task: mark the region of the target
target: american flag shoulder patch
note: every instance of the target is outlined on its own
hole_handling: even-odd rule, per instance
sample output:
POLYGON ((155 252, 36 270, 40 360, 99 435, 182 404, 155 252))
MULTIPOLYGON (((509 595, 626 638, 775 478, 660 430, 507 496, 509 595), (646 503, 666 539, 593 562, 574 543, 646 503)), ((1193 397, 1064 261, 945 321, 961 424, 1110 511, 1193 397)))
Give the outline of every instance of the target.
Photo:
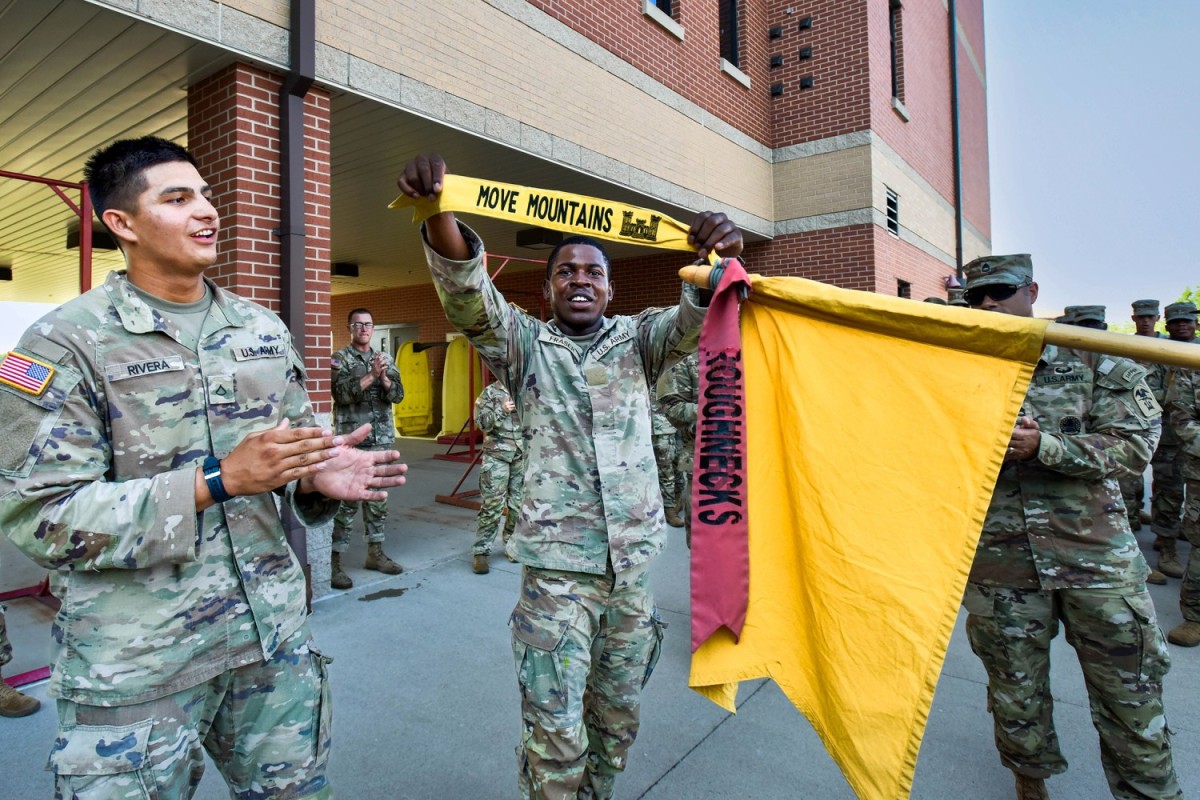
POLYGON ((14 352, 8 352, 0 363, 0 382, 23 392, 39 397, 49 384, 55 373, 54 367, 36 359, 14 352))

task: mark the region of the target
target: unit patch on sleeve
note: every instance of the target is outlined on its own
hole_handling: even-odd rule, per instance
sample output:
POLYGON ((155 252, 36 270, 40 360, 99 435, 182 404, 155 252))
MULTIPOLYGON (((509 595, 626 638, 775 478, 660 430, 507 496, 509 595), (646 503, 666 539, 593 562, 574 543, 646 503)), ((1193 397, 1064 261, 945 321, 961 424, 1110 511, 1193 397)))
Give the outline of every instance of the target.
POLYGON ((15 352, 8 352, 0 363, 0 382, 32 395, 39 397, 50 383, 55 371, 54 366, 15 352))

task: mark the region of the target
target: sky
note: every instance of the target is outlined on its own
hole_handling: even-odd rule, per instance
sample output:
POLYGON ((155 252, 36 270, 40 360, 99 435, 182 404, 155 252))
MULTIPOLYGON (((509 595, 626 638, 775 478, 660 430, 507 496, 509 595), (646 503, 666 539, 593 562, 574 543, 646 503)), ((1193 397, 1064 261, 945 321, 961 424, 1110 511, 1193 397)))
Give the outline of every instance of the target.
POLYGON ((1200 287, 1200 245, 1190 237, 1200 233, 1200 63, 1195 46, 1200 37, 1200 0, 1155 0, 1141 4, 1106 0, 984 0, 985 18, 993 254, 1031 252, 1039 291, 1038 314, 1055 313, 1066 305, 1105 304, 1109 321, 1128 321, 1132 300, 1155 297, 1164 305, 1175 300, 1187 286, 1200 287))

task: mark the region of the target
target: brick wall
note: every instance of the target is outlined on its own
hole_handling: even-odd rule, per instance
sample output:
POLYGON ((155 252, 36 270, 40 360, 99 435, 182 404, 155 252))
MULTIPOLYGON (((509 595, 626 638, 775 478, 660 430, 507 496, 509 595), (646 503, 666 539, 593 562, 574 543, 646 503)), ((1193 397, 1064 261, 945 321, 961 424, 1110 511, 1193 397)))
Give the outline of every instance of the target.
POLYGON ((870 101, 868 87, 868 6, 879 5, 886 9, 886 0, 815 0, 809 3, 771 2, 767 26, 782 26, 782 38, 768 41, 768 55, 783 55, 783 67, 770 71, 768 81, 784 83, 784 93, 772 100, 772 146, 781 147, 868 129, 870 122, 870 101), (798 51, 807 45, 813 48, 812 59, 799 60, 798 51), (813 76, 814 88, 800 90, 800 77, 813 76), (812 28, 799 30, 799 19, 812 17, 812 28), (788 8, 795 9, 793 14, 786 14, 788 8))
POLYGON ((765 55, 767 2, 743 2, 740 44, 741 55, 739 68, 752 80, 749 90, 719 69, 720 43, 717 1, 675 0, 673 18, 684 28, 684 40, 680 40, 642 12, 642 0, 629 0, 619 3, 598 3, 593 0, 528 0, 531 4, 597 43, 669 88, 762 143, 770 142, 769 98, 765 55))
MULTIPOLYGON (((280 78, 256 67, 236 63, 188 88, 188 143, 203 175, 214 188, 214 203, 222 219, 217 262, 208 273, 220 286, 278 312, 280 305, 280 245, 274 230, 280 225, 279 100, 280 78)), ((309 375, 308 387, 316 412, 330 411, 328 356, 331 342, 328 333, 330 233, 330 98, 324 90, 314 88, 306 99, 304 172, 306 203, 306 341, 297 343, 304 356, 309 375)))

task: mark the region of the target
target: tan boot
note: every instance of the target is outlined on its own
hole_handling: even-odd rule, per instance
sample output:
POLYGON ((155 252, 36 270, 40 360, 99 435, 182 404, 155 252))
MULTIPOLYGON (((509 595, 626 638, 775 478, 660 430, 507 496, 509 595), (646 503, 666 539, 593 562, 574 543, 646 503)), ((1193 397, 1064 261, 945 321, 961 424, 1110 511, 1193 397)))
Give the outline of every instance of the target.
POLYGON ((35 713, 41 706, 40 701, 22 693, 11 686, 0 677, 0 716, 7 717, 23 717, 35 713))
POLYGON ((678 528, 684 526, 684 521, 677 509, 672 508, 667 510, 665 515, 667 523, 671 526, 678 528))
POLYGON ((1167 577, 1161 572, 1155 569, 1151 569, 1150 573, 1146 579, 1146 583, 1156 585, 1166 585, 1168 582, 1167 577))
POLYGON ((1049 795, 1045 785, 1044 779, 1038 778, 1033 778, 1019 774, 1014 773, 1016 778, 1016 800, 1049 800, 1049 795))
POLYGON ((342 590, 353 588, 353 581, 344 570, 341 563, 341 552, 333 552, 331 558, 331 575, 330 584, 332 588, 342 590))
POLYGON ((1171 643, 1179 646, 1188 647, 1195 647, 1200 644, 1200 622, 1190 621, 1185 621, 1172 629, 1167 635, 1167 640, 1171 643))
POLYGON ((473 565, 472 569, 475 574, 488 574, 490 570, 489 559, 488 554, 478 553, 473 556, 473 565))
POLYGON ((376 571, 391 575, 403 573, 403 567, 398 563, 394 561, 384 553, 380 542, 370 542, 368 546, 368 552, 365 564, 365 569, 376 571))
POLYGON ((1178 579, 1183 577, 1185 571, 1178 558, 1176 540, 1160 537, 1154 545, 1159 552, 1158 570, 1166 576, 1178 579))

